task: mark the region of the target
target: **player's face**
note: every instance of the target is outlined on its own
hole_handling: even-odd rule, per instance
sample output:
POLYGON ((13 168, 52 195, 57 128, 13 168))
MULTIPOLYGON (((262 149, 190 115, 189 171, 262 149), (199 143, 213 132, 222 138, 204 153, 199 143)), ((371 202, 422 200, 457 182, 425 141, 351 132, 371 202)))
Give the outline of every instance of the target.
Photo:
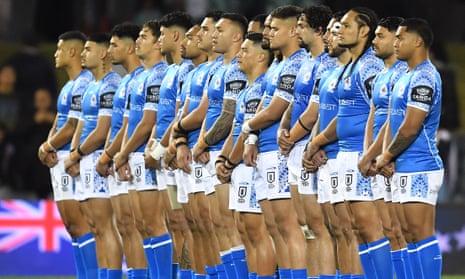
POLYGON ((82 66, 89 69, 92 69, 97 68, 101 60, 101 55, 102 47, 100 46, 95 42, 90 41, 86 41, 84 48, 81 54, 81 56, 82 66))
POLYGON ((407 60, 412 57, 413 54, 415 49, 415 43, 416 45, 418 39, 418 35, 414 33, 408 32, 407 31, 405 26, 401 26, 397 29, 396 34, 396 38, 394 42, 394 52, 399 60, 407 60))
POLYGON ((301 15, 303 16, 300 16, 297 22, 296 34, 297 34, 299 42, 300 47, 307 48, 314 39, 315 35, 314 29, 310 27, 306 19, 306 15, 301 15))
POLYGON ((327 26, 324 34, 323 35, 323 39, 325 53, 329 51, 329 40, 331 33, 331 29, 336 21, 334 18, 332 19, 331 19, 327 26))
POLYGON ((328 54, 332 57, 338 57, 346 51, 346 49, 340 46, 339 43, 340 43, 339 36, 339 30, 341 25, 340 23, 335 21, 333 25, 330 30, 330 33, 328 37, 328 54))
POLYGON ((213 50, 218 53, 226 53, 232 44, 232 38, 236 29, 231 20, 222 18, 215 24, 215 30, 212 35, 212 39, 213 50))
POLYGON ((378 26, 375 31, 375 37, 373 40, 373 48, 375 52, 375 55, 383 59, 387 58, 393 55, 394 52, 393 43, 394 45, 395 35, 392 31, 391 33, 387 28, 380 26, 378 26))
POLYGON ((57 48, 54 55, 55 60, 55 64, 56 68, 60 68, 65 66, 67 65, 68 53, 69 50, 67 46, 65 41, 61 40, 59 40, 57 44, 57 48))
POLYGON ((271 22, 270 39, 270 48, 275 49, 279 49, 287 45, 292 38, 292 35, 295 34, 296 24, 296 20, 290 18, 288 19, 283 19, 273 18, 271 22))
POLYGON ((202 50, 206 51, 210 51, 212 48, 212 35, 215 29, 215 22, 213 18, 206 18, 202 21, 198 35, 198 47, 202 50))
POLYGON ((141 31, 140 30, 139 35, 136 41, 136 48, 135 48, 137 56, 142 59, 146 58, 152 51, 154 47, 154 46, 157 42, 157 37, 153 36, 152 31, 151 29, 147 27, 143 27, 141 31))
POLYGON ((186 32, 184 40, 182 41, 181 48, 181 54, 183 58, 191 59, 194 58, 198 57, 201 53, 201 51, 198 47, 198 41, 197 34, 201 28, 197 25, 195 25, 186 32))
POLYGON ((272 17, 269 15, 268 15, 265 20, 264 24, 264 28, 262 33, 263 35, 262 47, 265 49, 271 48, 270 47, 270 37, 271 25, 272 17))
POLYGON ((108 50, 109 53, 113 64, 120 64, 127 58, 128 52, 127 40, 130 40, 128 39, 121 39, 117 36, 112 36, 110 40, 110 44, 108 50))
POLYGON ((175 46, 173 38, 174 38, 174 34, 175 30, 173 28, 161 26, 160 29, 160 35, 159 39, 161 51, 163 55, 167 55, 173 51, 175 46))
POLYGON ((260 22, 256 21, 250 21, 248 25, 248 26, 247 32, 251 32, 260 33, 264 31, 262 30, 260 22))
POLYGON ((247 39, 241 44, 241 49, 238 54, 238 64, 239 70, 240 70, 246 73, 252 69, 258 63, 257 59, 259 58, 260 53, 259 49, 260 47, 256 45, 253 44, 253 41, 247 39))
POLYGON ((354 11, 349 11, 342 17, 341 22, 341 28, 339 38, 340 36, 340 46, 349 48, 358 44, 360 40, 360 36, 361 28, 369 28, 365 25, 360 26, 360 24, 356 21, 357 13, 353 12, 354 11))

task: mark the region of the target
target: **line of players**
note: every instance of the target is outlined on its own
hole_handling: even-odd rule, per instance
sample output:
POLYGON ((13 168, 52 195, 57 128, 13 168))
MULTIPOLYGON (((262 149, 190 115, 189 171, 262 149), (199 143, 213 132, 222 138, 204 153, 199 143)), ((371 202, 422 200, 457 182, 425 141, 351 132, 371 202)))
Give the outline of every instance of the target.
POLYGON ((65 69, 70 79, 59 95, 56 122, 38 153, 42 162, 51 168, 54 196, 64 223, 71 236, 78 278, 121 278, 123 254, 128 267, 128 278, 193 278, 377 278, 431 278, 440 278, 442 259, 434 229, 435 204, 443 176, 443 167, 435 143, 441 107, 441 79, 427 56, 433 37, 427 22, 421 19, 384 18, 380 22, 372 10, 361 6, 334 14, 327 6, 282 6, 249 22, 237 13, 209 12, 199 25, 186 13, 174 12, 147 22, 141 27, 128 23, 116 25, 110 34, 100 33, 86 37, 79 31, 66 32, 59 37, 55 55, 56 67, 65 69), (121 64, 128 74, 121 78, 112 68, 112 64, 121 64))

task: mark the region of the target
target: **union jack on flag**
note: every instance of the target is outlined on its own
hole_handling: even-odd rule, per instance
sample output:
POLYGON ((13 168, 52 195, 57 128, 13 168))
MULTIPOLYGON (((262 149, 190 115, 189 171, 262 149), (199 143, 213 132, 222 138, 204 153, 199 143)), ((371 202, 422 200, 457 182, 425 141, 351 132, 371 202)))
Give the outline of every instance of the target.
POLYGON ((59 252, 62 239, 69 240, 70 238, 62 222, 54 201, 46 200, 34 202, 30 202, 22 200, 4 200, 0 202, 0 253, 6 253, 11 252, 37 239, 38 247, 39 252, 59 252))

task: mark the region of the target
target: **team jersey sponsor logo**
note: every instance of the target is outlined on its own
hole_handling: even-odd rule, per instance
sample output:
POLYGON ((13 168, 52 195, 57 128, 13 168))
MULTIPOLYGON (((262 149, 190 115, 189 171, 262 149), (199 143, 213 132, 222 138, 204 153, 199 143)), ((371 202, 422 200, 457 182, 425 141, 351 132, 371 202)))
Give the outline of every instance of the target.
POLYGON ((251 99, 253 100, 248 100, 246 104, 245 112, 248 113, 255 113, 257 109, 260 102, 260 100, 258 99, 251 99))
POLYGON ((238 94, 243 90, 246 85, 246 81, 240 80, 237 80, 233 81, 226 83, 226 91, 229 91, 233 93, 234 94, 238 94))
POLYGON ((432 104, 433 96, 433 90, 431 87, 425 86, 417 86, 412 89, 411 93, 411 97, 412 101, 414 101, 430 105, 432 104))
POLYGON ((146 100, 146 103, 159 103, 160 97, 160 85, 152 85, 147 88, 146 100))
POLYGON ((100 99, 100 106, 101 108, 105 108, 112 109, 113 107, 113 102, 114 92, 108 92, 101 94, 100 99))
POLYGON ((291 94, 293 93, 296 76, 294 75, 282 75, 280 81, 278 85, 278 89, 282 90, 291 94))

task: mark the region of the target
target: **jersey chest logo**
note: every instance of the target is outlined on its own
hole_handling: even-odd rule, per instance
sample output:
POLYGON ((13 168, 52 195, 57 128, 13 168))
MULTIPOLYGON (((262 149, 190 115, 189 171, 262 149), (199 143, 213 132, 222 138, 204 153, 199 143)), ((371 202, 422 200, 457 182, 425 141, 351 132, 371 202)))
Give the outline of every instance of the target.
POLYGON ((348 77, 344 80, 344 90, 348 90, 347 91, 351 89, 351 79, 352 78, 348 77))

